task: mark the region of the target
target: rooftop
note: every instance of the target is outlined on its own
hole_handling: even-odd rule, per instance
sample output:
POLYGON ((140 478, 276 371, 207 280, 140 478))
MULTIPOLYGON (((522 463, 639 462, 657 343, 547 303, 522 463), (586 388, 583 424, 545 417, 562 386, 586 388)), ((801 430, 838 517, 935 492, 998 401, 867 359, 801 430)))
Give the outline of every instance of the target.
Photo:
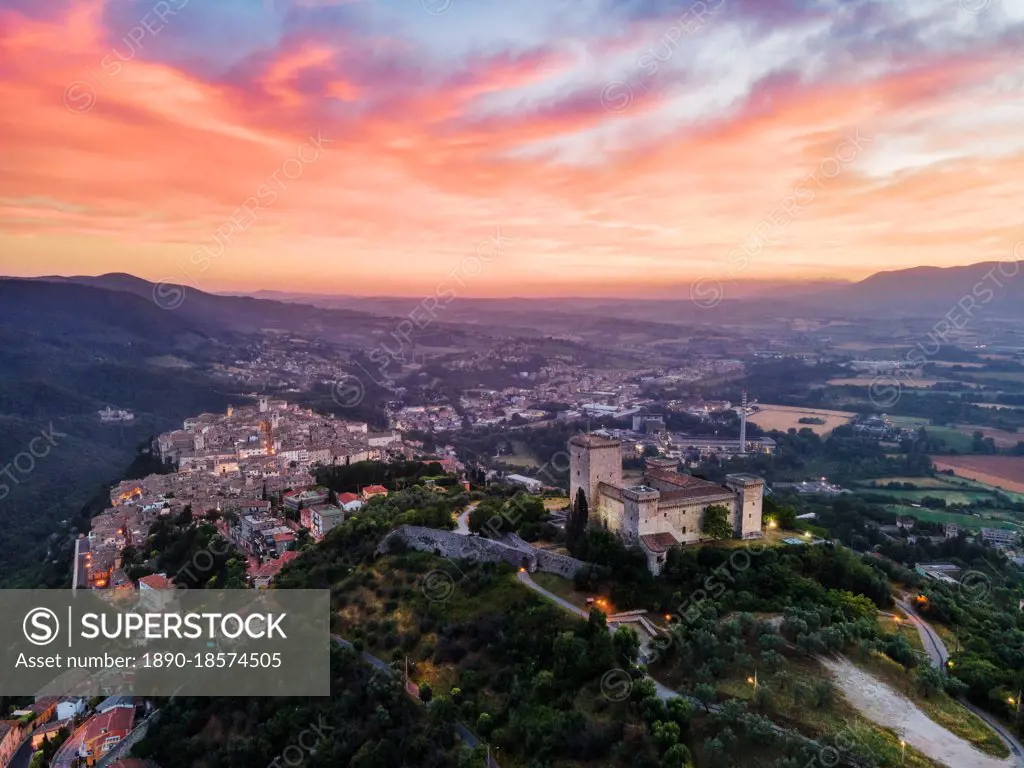
POLYGON ((571 445, 588 448, 596 448, 617 446, 621 446, 621 441, 617 439, 595 434, 587 434, 585 435, 575 435, 569 441, 571 445))
POLYGON ((163 574, 154 574, 141 578, 139 581, 140 588, 159 589, 174 589, 172 581, 163 574))
POLYGON ((670 549, 679 545, 679 543, 671 533, 665 532, 660 533, 641 535, 640 538, 645 547, 650 551, 656 553, 662 553, 670 549))

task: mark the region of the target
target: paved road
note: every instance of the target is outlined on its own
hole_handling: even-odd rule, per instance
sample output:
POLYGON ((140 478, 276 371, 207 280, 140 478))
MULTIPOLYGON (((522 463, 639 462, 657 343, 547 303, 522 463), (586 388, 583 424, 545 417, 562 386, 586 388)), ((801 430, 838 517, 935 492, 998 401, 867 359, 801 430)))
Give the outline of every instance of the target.
POLYGON ((924 621, 908 603, 897 599, 896 603, 899 608, 905 612, 915 626, 921 638, 922 643, 934 666, 944 668, 949 657, 949 652, 941 638, 928 623, 924 621))
POLYGON ((8 764, 8 768, 28 768, 33 752, 31 745, 31 739, 27 739, 11 759, 8 764))
POLYGON ((468 527, 468 518, 472 511, 478 506, 479 502, 472 502, 457 518, 457 528, 454 532, 458 534, 467 536, 471 533, 468 527))
POLYGON ((78 750, 82 743, 89 719, 87 718, 75 732, 71 736, 58 750, 51 762, 51 768, 70 768, 78 758, 78 750))
MULTIPOLYGON (((704 710, 714 713, 720 711, 722 705, 712 704, 706 707, 703 702, 691 696, 672 690, 649 675, 644 676, 653 682, 658 698, 664 701, 674 698, 681 698, 688 701, 696 710, 704 710)), ((565 610, 583 618, 588 618, 589 614, 581 609, 536 584, 527 572, 521 571, 518 575, 519 581, 539 594, 554 602, 565 610)), ((773 723, 772 730, 782 736, 793 737, 801 740, 806 744, 816 749, 820 749, 824 746, 816 740, 807 737, 797 731, 790 730, 773 723)), ((609 625, 609 631, 614 632, 615 628, 609 625)))
MULTIPOLYGON (((540 586, 534 582, 529 573, 521 570, 517 575, 519 581, 529 588, 558 605, 565 610, 583 619, 589 619, 589 612, 563 599, 540 586)), ((653 678, 648 676, 654 684, 658 697, 664 701, 677 697, 688 699, 695 707, 703 709, 704 705, 697 699, 686 696, 674 691, 653 678)), ((609 623, 609 632, 614 634, 617 627, 609 623)), ((713 712, 718 710, 718 705, 711 705, 710 710, 713 712)))
MULTIPOLYGON (((543 588, 534 582, 529 573, 525 571, 520 571, 517 575, 519 581, 531 589, 557 604, 565 610, 585 619, 589 619, 589 612, 584 610, 543 588)), ((613 631, 611 627, 608 628, 613 631)))
MULTIPOLYGON (((896 600, 897 606, 905 612, 918 631, 924 646, 934 666, 944 670, 950 655, 947 648, 941 638, 929 624, 907 603, 901 600, 896 600)), ((1024 745, 997 720, 990 714, 980 709, 961 697, 959 701, 988 725, 1003 741, 1009 749, 1019 766, 1024 766, 1024 745)))

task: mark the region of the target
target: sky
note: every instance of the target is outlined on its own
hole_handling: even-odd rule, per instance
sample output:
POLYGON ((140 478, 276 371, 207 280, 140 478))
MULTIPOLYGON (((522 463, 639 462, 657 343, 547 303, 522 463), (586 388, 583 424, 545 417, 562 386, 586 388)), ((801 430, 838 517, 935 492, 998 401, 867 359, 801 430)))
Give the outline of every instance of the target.
POLYGON ((0 0, 0 275, 126 273, 211 291, 271 290, 376 295, 427 295, 443 286, 474 296, 644 295, 693 285, 695 281, 859 279, 877 271, 1024 257, 1024 0, 573 0, 0 0))

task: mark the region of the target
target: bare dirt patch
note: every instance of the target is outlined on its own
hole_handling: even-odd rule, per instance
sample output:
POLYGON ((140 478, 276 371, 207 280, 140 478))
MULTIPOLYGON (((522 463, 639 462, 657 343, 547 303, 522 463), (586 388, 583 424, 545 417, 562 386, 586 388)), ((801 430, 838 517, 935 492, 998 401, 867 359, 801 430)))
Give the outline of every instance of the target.
POLYGON ((1017 493, 1024 493, 1024 457, 1010 456, 943 456, 932 458, 938 470, 952 469, 956 475, 1017 493))
POLYGON ((807 427, 811 429, 818 434, 829 434, 836 427, 848 423, 855 414, 851 412, 804 408, 789 406, 761 404, 757 412, 749 416, 748 420, 766 430, 774 430, 786 431, 791 427, 798 430, 807 427), (800 424, 799 419, 804 417, 824 419, 825 424, 800 424))
POLYGON ((1014 765, 1013 758, 999 759, 986 755, 930 719, 914 703, 882 681, 858 668, 845 658, 840 660, 822 659, 824 665, 829 669, 847 700, 866 717, 884 727, 893 729, 902 735, 907 742, 929 758, 949 766, 979 768, 1007 768, 1014 765))
POLYGON ((974 432, 980 431, 985 438, 991 437, 997 447, 1013 447, 1017 442, 1024 441, 1024 433, 1018 432, 1012 432, 989 427, 969 425, 956 425, 957 430, 969 436, 973 436, 974 432))

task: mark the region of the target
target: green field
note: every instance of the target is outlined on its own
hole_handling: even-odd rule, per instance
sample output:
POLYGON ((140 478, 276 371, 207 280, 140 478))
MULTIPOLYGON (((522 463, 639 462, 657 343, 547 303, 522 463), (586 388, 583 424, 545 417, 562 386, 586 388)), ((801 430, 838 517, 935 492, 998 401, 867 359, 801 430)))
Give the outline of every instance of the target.
POLYGON ((954 481, 936 477, 904 477, 897 476, 893 477, 883 477, 857 482, 856 485, 864 487, 870 487, 873 482, 879 487, 875 490, 885 491, 884 486, 889 483, 907 483, 915 485, 919 488, 955 489, 961 486, 954 481))
POLYGON ((945 444, 946 450, 954 450, 960 453, 972 453, 973 439, 971 436, 951 427, 931 426, 926 426, 926 431, 929 436, 944 440, 945 444))
POLYGON ((920 503, 925 497, 938 498, 944 499, 947 505, 955 504, 968 506, 977 503, 982 500, 992 499, 992 493, 985 491, 968 491, 943 489, 901 490, 891 490, 883 488, 869 489, 865 487, 864 492, 883 494, 900 500, 906 503, 920 503))
POLYGON ((963 489, 978 490, 984 490, 992 492, 997 492, 1007 497, 1012 501, 1018 503, 1024 502, 1024 493, 1019 493, 1011 491, 1007 491, 985 483, 957 476, 956 479, 957 483, 962 485, 963 489))
POLYGON ((853 483, 859 492, 888 494, 902 498, 910 499, 912 494, 918 493, 922 496, 944 497, 948 503, 973 503, 973 501, 964 501, 963 497, 983 498, 990 497, 994 499, 997 492, 1016 503, 1024 502, 1024 493, 1017 493, 1003 490, 981 482, 957 476, 938 475, 933 477, 906 477, 898 476, 874 478, 853 483), (908 483, 916 486, 916 490, 904 491, 885 488, 888 483, 908 483))
MULTIPOLYGON (((1020 527, 1004 519, 1000 519, 992 516, 978 517, 946 511, 898 505, 885 505, 885 509, 895 514, 928 522, 956 524, 961 527, 976 530, 987 527, 992 528, 1015 529, 1020 527)), ((1009 512, 999 511, 990 512, 986 511, 987 514, 1000 514, 1009 515, 1009 512)))
POLYGON ((984 382, 991 381, 1003 381, 1017 383, 1024 383, 1024 372, 1017 371, 1015 372, 997 372, 965 373, 961 373, 961 375, 972 380, 984 382))
POLYGON ((504 454, 500 456, 500 460, 506 464, 519 468, 528 469, 536 469, 539 465, 536 459, 530 453, 524 444, 519 441, 511 441, 515 451, 513 454, 504 454))

